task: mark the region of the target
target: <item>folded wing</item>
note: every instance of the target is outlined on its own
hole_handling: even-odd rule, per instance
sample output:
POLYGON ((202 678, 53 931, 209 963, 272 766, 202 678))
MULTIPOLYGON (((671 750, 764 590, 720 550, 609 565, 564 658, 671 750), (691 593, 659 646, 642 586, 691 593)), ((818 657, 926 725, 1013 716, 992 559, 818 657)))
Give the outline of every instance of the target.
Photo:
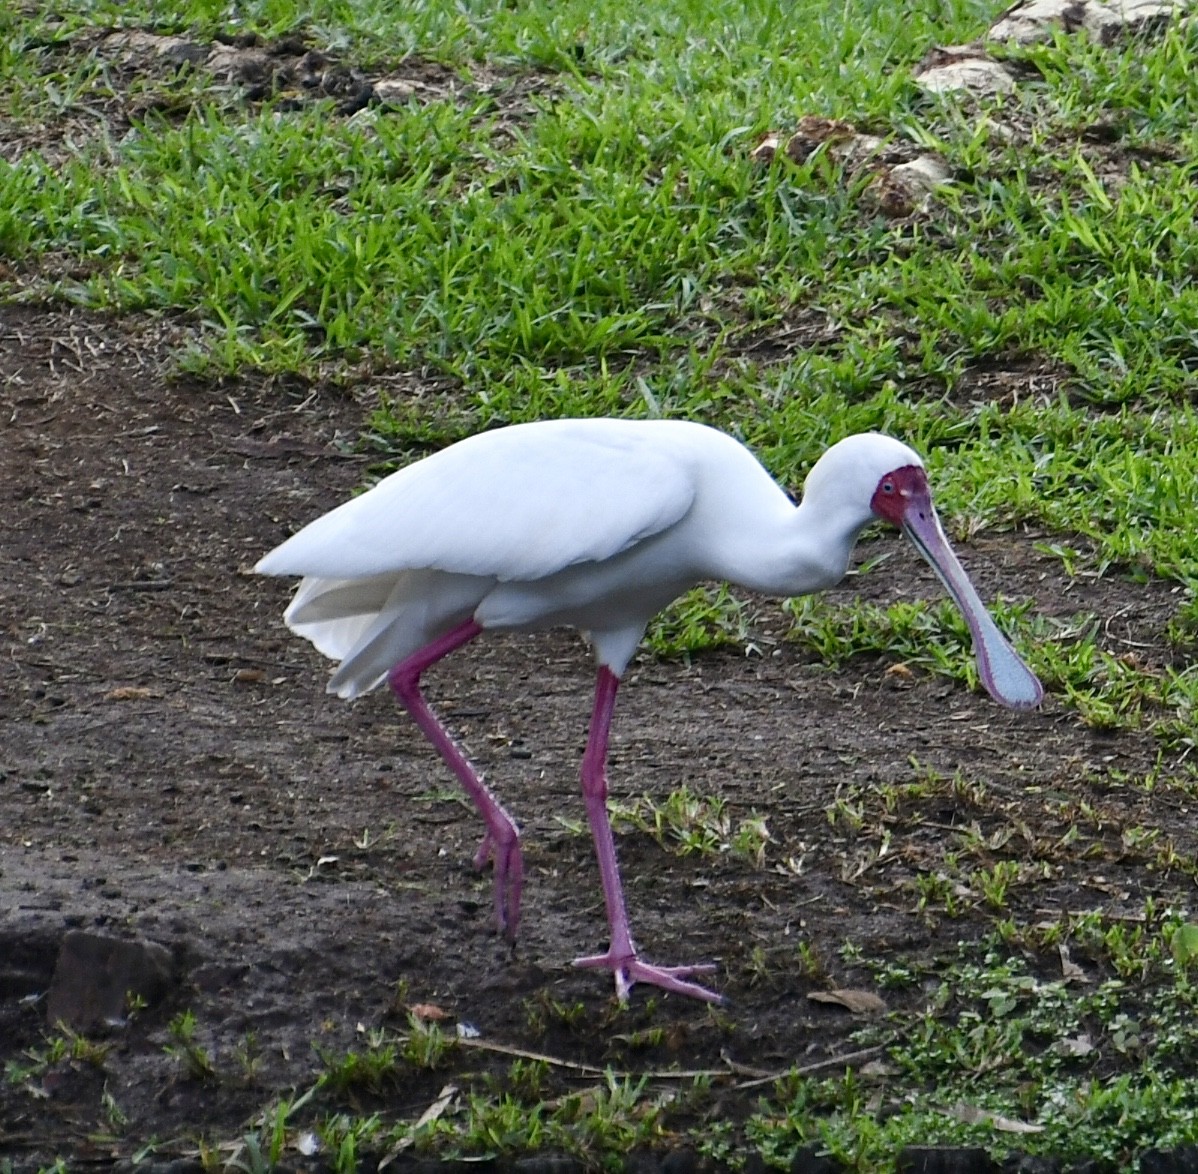
POLYGON ((321 516, 263 558, 255 569, 265 574, 309 576, 344 581, 375 578, 407 570, 428 569, 506 580, 536 580, 578 563, 605 560, 674 524, 686 514, 694 498, 694 483, 685 464, 651 430, 620 427, 623 421, 551 421, 479 434, 390 475, 368 492, 321 516))

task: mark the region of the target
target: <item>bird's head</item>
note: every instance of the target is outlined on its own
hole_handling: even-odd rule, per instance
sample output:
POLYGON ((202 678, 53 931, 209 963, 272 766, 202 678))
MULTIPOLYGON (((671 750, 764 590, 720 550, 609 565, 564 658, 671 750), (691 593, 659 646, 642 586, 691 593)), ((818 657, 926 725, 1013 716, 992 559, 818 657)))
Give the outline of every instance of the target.
POLYGON ((894 438, 878 433, 861 433, 844 438, 826 450, 809 473, 804 488, 804 498, 818 504, 821 510, 850 510, 858 527, 879 517, 901 527, 900 507, 915 498, 921 485, 924 496, 928 496, 928 484, 922 460, 911 448, 894 438))
POLYGON ((998 702, 1013 708, 1028 708, 1039 704, 1043 696, 1041 684, 996 627, 946 537, 934 507, 924 463, 912 449, 893 438, 875 433, 864 433, 845 438, 827 450, 810 473, 803 497, 831 505, 835 500, 860 511, 864 522, 872 515, 899 527, 930 565, 963 614, 973 636, 980 678, 988 691, 998 702), (868 508, 861 499, 868 495, 868 508))

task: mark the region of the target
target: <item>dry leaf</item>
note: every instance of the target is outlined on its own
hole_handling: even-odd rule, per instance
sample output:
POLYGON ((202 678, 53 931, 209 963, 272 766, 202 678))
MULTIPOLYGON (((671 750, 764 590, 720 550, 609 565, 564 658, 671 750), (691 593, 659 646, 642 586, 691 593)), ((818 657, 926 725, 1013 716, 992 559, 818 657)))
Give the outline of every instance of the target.
POLYGON ((440 1092, 437 1098, 422 1114, 416 1123, 417 1130, 442 1116, 458 1091, 457 1085, 447 1084, 440 1092))
POLYGON ((875 1059, 861 1066, 858 1073, 862 1078, 883 1079, 899 1075, 902 1071, 899 1067, 883 1059, 875 1059))
POLYGON ((441 1117, 449 1107, 458 1092, 457 1085, 447 1084, 442 1088, 437 1098, 421 1115, 413 1127, 379 1163, 376 1170, 381 1171, 415 1143, 417 1131, 441 1117))
POLYGON ((149 688, 141 687, 126 686, 114 688, 104 695, 104 700, 111 701, 145 700, 159 698, 161 694, 149 688))
POLYGON ((1072 1057, 1081 1058, 1090 1054, 1095 1050, 1090 1035, 1087 1033, 1083 1033, 1078 1036, 1060 1040, 1058 1046, 1060 1050, 1072 1057))
POLYGON ((1043 1132, 1045 1127, 1016 1120, 998 1115, 974 1106, 959 1103, 947 1111, 949 1115, 968 1124, 988 1124, 998 1131, 1019 1134, 1033 1134, 1043 1132))
POLYGON ((852 989, 840 989, 831 991, 817 991, 809 993, 807 997, 811 1001, 841 1006, 855 1014, 875 1014, 885 1012, 888 1008, 884 1000, 872 992, 852 989))
POLYGON ((1063 943, 1059 943, 1058 948, 1064 982, 1079 982, 1084 983, 1090 981, 1083 969, 1072 960, 1068 947, 1063 943))

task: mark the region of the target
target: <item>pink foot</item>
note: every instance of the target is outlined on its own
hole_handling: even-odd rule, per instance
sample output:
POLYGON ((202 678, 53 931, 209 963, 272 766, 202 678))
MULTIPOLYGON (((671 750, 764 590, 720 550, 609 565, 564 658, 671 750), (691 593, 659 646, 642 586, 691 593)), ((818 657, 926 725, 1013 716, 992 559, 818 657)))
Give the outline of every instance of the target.
POLYGON ((497 926, 500 932, 511 941, 515 940, 519 926, 523 880, 523 860, 518 835, 512 827, 513 835, 506 843, 498 838, 488 829, 473 859, 473 866, 480 871, 492 860, 494 869, 495 913, 497 926))
POLYGON ((638 982, 651 984, 671 992, 718 1004, 724 1001, 722 996, 698 984, 681 981, 684 977, 695 974, 715 972, 716 968, 712 963, 671 967, 659 967, 641 961, 635 953, 618 957, 610 950, 605 954, 576 958, 573 965, 579 968, 606 968, 612 970, 615 977, 617 998, 622 1002, 627 1002, 632 986, 638 982))

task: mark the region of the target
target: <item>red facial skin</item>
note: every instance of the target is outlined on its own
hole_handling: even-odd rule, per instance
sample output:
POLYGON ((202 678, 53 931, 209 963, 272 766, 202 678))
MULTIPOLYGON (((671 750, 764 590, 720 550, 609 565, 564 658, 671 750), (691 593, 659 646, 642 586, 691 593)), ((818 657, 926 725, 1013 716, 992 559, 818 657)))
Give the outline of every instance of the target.
POLYGON ((925 471, 918 466, 908 465, 893 471, 880 480, 870 503, 871 508, 875 514, 899 528, 903 526, 908 510, 914 508, 918 511, 930 508, 930 492, 925 471))

